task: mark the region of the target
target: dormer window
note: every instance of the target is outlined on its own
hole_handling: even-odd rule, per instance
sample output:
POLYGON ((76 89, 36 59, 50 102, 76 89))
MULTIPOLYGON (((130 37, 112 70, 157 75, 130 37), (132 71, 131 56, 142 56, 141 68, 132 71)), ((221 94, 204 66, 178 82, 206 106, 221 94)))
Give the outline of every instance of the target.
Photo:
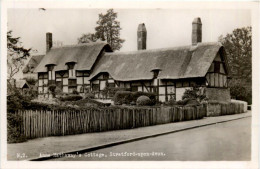
POLYGON ((76 73, 74 68, 75 66, 75 62, 68 62, 67 64, 67 68, 69 72, 69 78, 74 77, 76 77, 76 73))
POLYGON ((154 69, 152 70, 153 74, 153 78, 156 79, 158 77, 160 70, 161 69, 154 69))
POLYGON ((48 78, 49 82, 51 82, 55 80, 55 76, 54 67, 56 65, 52 64, 48 64, 50 65, 46 65, 48 74, 48 78))

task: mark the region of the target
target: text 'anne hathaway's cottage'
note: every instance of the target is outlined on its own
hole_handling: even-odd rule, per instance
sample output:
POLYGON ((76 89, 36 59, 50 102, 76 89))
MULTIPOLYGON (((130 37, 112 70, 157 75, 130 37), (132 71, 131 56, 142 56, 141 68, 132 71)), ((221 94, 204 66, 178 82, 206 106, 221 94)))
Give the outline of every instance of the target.
POLYGON ((159 49, 146 50, 146 45, 147 33, 144 23, 138 26, 137 36, 138 50, 131 52, 113 52, 108 44, 102 42, 90 43, 52 48, 52 33, 46 33, 47 52, 39 64, 34 71, 38 74, 38 93, 42 96, 48 96, 48 86, 54 84, 60 87, 64 93, 72 93, 75 89, 80 93, 84 93, 86 89, 94 93, 96 98, 105 98, 102 91, 107 87, 118 87, 127 88, 131 91, 135 91, 152 92, 156 93, 158 100, 164 102, 170 99, 180 100, 186 89, 196 85, 203 86, 209 99, 226 101, 230 100, 230 94, 227 81, 229 72, 224 47, 218 43, 201 43, 202 39, 202 24, 200 18, 195 18, 192 24, 192 45, 183 47, 178 47, 159 49))

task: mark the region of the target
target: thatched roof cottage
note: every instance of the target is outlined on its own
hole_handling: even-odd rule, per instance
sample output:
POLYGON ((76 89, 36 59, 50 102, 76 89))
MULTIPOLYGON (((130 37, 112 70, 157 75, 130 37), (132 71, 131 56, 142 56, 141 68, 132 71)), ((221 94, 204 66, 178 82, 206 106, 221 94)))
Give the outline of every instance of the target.
MULTIPOLYGON (((209 98, 216 100, 230 100, 230 94, 227 82, 229 71, 224 47, 218 43, 201 43, 202 35, 202 24, 200 18, 195 18, 192 24, 192 45, 189 46, 146 50, 146 40, 147 32, 144 24, 138 25, 137 36, 138 50, 131 52, 113 52, 108 44, 100 42, 94 43, 90 43, 72 46, 66 46, 55 48, 51 48, 52 44, 47 44, 47 53, 35 70, 38 74, 39 86, 38 90, 40 95, 45 95, 48 91, 48 85, 53 84, 60 86, 65 93, 71 93, 74 89, 83 94, 85 87, 94 92, 97 98, 103 98, 108 96, 102 96, 102 91, 107 87, 120 87, 127 88, 132 91, 154 92, 158 95, 158 99, 163 102, 172 99, 180 100, 185 90, 195 85, 203 86, 209 98)), ((47 32, 47 43, 52 43, 50 40, 52 35, 47 32)))

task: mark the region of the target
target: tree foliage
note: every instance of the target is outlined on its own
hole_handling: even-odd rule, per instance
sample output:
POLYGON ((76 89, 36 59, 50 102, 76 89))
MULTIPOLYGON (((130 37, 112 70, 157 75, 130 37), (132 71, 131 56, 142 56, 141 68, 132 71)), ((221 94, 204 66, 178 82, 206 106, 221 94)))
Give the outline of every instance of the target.
POLYGON ((97 23, 97 27, 96 25, 95 30, 96 31, 94 34, 92 33, 83 34, 79 39, 78 37, 78 43, 84 43, 95 42, 98 40, 105 41, 110 45, 113 50, 118 50, 122 47, 122 43, 126 40, 121 39, 120 36, 120 32, 121 28, 120 26, 120 22, 116 20, 117 18, 117 14, 113 9, 109 9, 106 14, 99 14, 99 20, 95 23, 97 23))
POLYGON ((81 43, 85 43, 96 42, 97 40, 96 36, 94 35, 96 34, 90 33, 86 33, 88 34, 84 34, 79 38, 78 39, 78 43, 80 44, 81 43))
POLYGON ((221 36, 220 35, 219 40, 225 48, 226 53, 232 79, 229 84, 231 90, 231 94, 232 98, 242 98, 246 101, 250 103, 251 102, 252 82, 252 28, 250 27, 244 27, 242 28, 234 29, 232 33, 226 35, 225 37, 221 36), (241 88, 242 86, 243 90, 241 92, 241 88))
POLYGON ((23 47, 21 42, 20 41, 20 37, 13 37, 12 32, 13 31, 8 31, 7 34, 7 57, 8 75, 8 79, 12 79, 16 73, 18 73, 21 68, 24 64, 24 60, 28 58, 30 55, 30 50, 32 49, 27 49, 23 47))

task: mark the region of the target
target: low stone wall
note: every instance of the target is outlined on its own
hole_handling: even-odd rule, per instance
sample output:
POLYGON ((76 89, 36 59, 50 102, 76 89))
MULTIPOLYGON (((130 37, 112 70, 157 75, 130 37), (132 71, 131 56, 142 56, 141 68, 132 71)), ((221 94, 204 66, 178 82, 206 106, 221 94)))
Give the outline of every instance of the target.
POLYGON ((239 103, 243 104, 244 109, 243 107, 245 113, 248 109, 248 103, 244 101, 239 100, 235 100, 231 99, 231 102, 234 103, 239 103))
POLYGON ((235 101, 224 103, 226 102, 220 102, 216 101, 214 102, 209 102, 207 105, 207 116, 219 116, 226 115, 239 114, 248 111, 244 108, 248 106, 247 105, 246 102, 239 101, 235 101))
POLYGON ((211 100, 226 102, 230 102, 231 101, 230 90, 229 88, 205 88, 205 92, 208 99, 211 100))

